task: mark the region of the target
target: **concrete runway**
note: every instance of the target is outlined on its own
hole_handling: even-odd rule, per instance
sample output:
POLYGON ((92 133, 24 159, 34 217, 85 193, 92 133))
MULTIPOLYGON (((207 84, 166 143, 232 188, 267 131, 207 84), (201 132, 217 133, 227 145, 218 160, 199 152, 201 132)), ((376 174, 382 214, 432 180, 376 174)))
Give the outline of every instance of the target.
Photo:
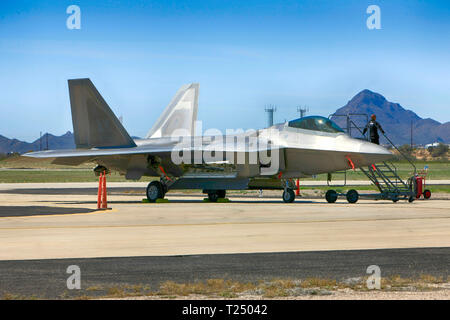
POLYGON ((366 268, 373 264, 380 265, 383 276, 396 275, 412 277, 424 274, 447 277, 449 272, 450 252, 450 200, 418 200, 414 203, 364 200, 352 205, 341 199, 335 204, 329 204, 323 199, 298 199, 292 204, 282 203, 280 191, 264 192, 264 196, 232 194, 229 203, 204 203, 202 194, 168 193, 169 203, 151 204, 141 203, 145 191, 131 184, 110 184, 108 195, 110 211, 96 211, 96 187, 91 184, 0 184, 0 296, 7 294, 53 298, 106 294, 109 287, 121 285, 150 285, 154 290, 164 281, 185 282, 221 278, 245 281, 271 280, 277 278, 306 278, 311 277, 345 279, 366 276, 366 268), (66 285, 67 275, 66 268, 70 265, 79 265, 82 273, 82 290, 68 291, 66 285), (90 287, 102 288, 94 292, 86 290, 90 287))
POLYGON ((71 184, 45 185, 45 188, 20 184, 9 184, 0 188, 0 260, 151 256, 285 252, 399 248, 450 247, 450 201, 441 200, 417 201, 411 204, 403 201, 395 204, 389 201, 362 200, 356 204, 348 204, 344 199, 335 204, 329 204, 323 199, 297 199, 295 203, 286 204, 281 201, 281 192, 277 191, 265 193, 264 199, 253 196, 230 196, 231 203, 202 203, 204 195, 168 194, 169 203, 151 204, 141 203, 144 191, 140 194, 130 193, 118 183, 109 189, 109 211, 96 211, 95 188, 70 188, 71 184))

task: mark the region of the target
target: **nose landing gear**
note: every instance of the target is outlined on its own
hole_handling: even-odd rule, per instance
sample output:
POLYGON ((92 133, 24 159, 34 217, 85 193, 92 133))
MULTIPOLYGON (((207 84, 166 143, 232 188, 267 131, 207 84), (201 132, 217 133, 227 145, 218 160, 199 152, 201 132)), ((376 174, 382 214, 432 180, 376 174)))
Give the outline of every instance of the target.
POLYGON ((295 199, 295 192, 290 188, 286 188, 283 193, 282 197, 284 202, 287 203, 292 203, 295 199))

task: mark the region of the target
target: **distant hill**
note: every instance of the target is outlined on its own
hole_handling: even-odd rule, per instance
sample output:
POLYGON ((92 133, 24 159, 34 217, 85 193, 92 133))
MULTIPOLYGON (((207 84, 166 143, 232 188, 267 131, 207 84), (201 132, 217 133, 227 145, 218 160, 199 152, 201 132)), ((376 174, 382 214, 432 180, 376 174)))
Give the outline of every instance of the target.
MULTIPOLYGON (((362 91, 355 96, 343 107, 337 109, 336 114, 361 113, 370 115, 376 113, 377 119, 391 140, 398 145, 406 144, 410 143, 411 121, 413 128, 413 143, 422 145, 434 142, 450 143, 450 121, 443 124, 435 120, 429 118, 425 119, 420 118, 417 114, 410 110, 404 109, 400 104, 390 102, 380 94, 371 91, 366 89, 362 91)), ((335 122, 342 127, 346 127, 345 117, 331 117, 335 122)), ((359 126, 364 126, 365 120, 356 121, 359 126)), ((382 137, 380 141, 383 145, 387 141, 382 137)), ((353 133, 358 129, 352 129, 353 133)), ((360 117, 359 119, 365 119, 360 117)))
POLYGON ((16 152, 21 154, 26 152, 43 150, 47 149, 47 140, 48 142, 48 149, 54 150, 59 149, 70 149, 75 148, 74 137, 72 133, 69 131, 64 134, 60 136, 56 136, 48 133, 44 134, 40 139, 38 139, 31 143, 26 142, 15 139, 10 139, 0 135, 0 153, 5 153, 16 152))

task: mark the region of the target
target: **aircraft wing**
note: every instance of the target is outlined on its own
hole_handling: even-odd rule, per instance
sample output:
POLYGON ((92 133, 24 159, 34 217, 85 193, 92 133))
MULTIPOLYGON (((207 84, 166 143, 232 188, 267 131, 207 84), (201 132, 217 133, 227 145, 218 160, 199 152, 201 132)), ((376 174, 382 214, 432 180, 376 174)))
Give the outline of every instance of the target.
POLYGON ((22 156, 38 158, 62 158, 85 157, 90 157, 111 156, 122 155, 145 154, 156 154, 169 153, 172 151, 172 147, 165 147, 145 146, 140 147, 128 148, 113 148, 91 149, 77 149, 57 150, 53 150, 33 152, 27 153, 22 156))

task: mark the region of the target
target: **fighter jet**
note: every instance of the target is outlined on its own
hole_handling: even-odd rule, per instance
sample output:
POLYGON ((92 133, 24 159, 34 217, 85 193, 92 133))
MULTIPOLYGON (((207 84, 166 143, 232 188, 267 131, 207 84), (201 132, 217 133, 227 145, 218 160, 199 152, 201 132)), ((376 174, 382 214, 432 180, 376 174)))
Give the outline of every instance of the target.
POLYGON ((295 183, 292 179, 363 167, 393 158, 393 154, 384 147, 363 140, 351 138, 341 128, 328 118, 317 116, 309 116, 278 124, 259 130, 236 131, 229 134, 213 133, 198 136, 195 131, 198 105, 199 85, 195 83, 182 86, 144 139, 132 139, 93 84, 89 79, 68 80, 72 118, 76 149, 66 150, 52 150, 28 153, 24 156, 39 158, 50 158, 54 164, 77 165, 85 162, 96 163, 94 170, 97 174, 104 172, 117 171, 130 180, 139 180, 142 176, 159 177, 159 179, 149 183, 146 190, 147 199, 152 203, 164 197, 169 189, 201 189, 213 203, 226 195, 226 190, 261 189, 267 188, 267 181, 276 181, 278 188, 283 189, 283 201, 289 203, 295 200, 295 183))

